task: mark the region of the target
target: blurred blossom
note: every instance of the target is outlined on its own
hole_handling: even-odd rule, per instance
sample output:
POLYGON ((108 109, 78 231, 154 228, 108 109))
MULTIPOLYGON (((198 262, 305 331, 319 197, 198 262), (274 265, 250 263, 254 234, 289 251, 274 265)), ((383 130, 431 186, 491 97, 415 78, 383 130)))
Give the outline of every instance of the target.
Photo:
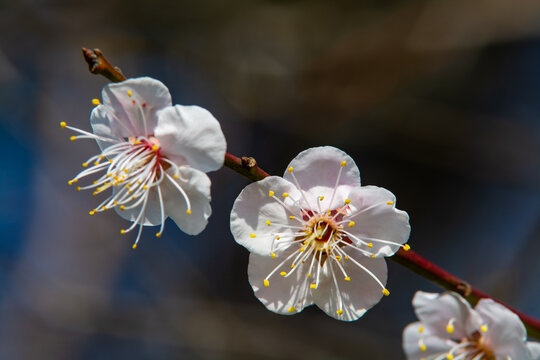
POLYGON ((518 316, 502 305, 490 299, 481 299, 473 310, 468 302, 457 293, 449 292, 438 294, 418 291, 413 299, 413 304, 416 314, 420 321, 408 325, 403 332, 403 348, 409 360, 438 360, 446 359, 481 360, 479 359, 498 360, 508 359, 517 360, 529 360, 538 359, 540 355, 539 344, 526 342, 526 329, 518 316))
POLYGON ((409 249, 409 245, 402 245, 407 241, 410 231, 407 212, 395 209, 395 196, 386 189, 373 186, 360 187, 360 174, 352 158, 337 148, 327 146, 308 149, 302 152, 291 161, 283 177, 271 176, 247 186, 235 201, 231 215, 231 229, 236 241, 251 252, 248 270, 249 280, 257 297, 270 310, 280 314, 293 314, 314 303, 329 315, 339 320, 349 321, 356 320, 379 301, 382 295, 390 295, 385 287, 387 275, 385 256, 391 256, 400 248, 409 249))
POLYGON ((103 91, 103 105, 99 104, 99 100, 93 100, 96 106, 91 115, 93 134, 67 125, 62 121, 61 126, 79 133, 70 140, 88 138, 96 140, 102 151, 82 164, 85 169, 68 183, 75 184, 81 179, 102 172, 101 177, 86 186, 77 186, 77 190, 94 190, 93 196, 112 188, 112 194, 91 211, 90 215, 114 208, 120 216, 133 223, 129 228, 120 231, 124 234, 138 227, 138 232, 133 248, 137 246, 144 225, 161 225, 156 237, 162 236, 166 218, 170 216, 184 232, 193 235, 200 233, 206 226, 211 213, 210 200, 210 180, 205 172, 219 169, 223 165, 226 143, 218 121, 205 109, 195 106, 171 106, 171 97, 167 88, 159 81, 149 78, 137 78, 106 86, 103 91))

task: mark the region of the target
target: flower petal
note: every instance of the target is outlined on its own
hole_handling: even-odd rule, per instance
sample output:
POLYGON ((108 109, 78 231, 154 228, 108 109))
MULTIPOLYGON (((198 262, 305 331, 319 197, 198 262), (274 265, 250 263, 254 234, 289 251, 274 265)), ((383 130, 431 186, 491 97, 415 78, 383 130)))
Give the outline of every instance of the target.
POLYGON ((247 248, 250 252, 267 257, 273 251, 272 246, 275 238, 274 233, 282 233, 281 237, 286 238, 288 234, 294 234, 297 230, 289 226, 298 226, 300 223, 288 216, 301 216, 300 210, 295 204, 295 200, 301 196, 293 184, 277 176, 270 176, 260 181, 250 184, 244 188, 235 201, 231 212, 230 223, 231 231, 237 243, 247 248), (294 213, 283 207, 274 197, 279 197, 294 213), (289 197, 282 197, 282 193, 288 193, 289 197), (274 192, 274 196, 269 196, 270 191, 274 192), (266 222, 270 220, 270 225, 266 222))
POLYGON ((142 136, 152 135, 157 124, 157 112, 162 109, 172 104, 171 97, 168 89, 164 84, 157 80, 147 77, 127 79, 123 82, 108 84, 102 91, 103 104, 110 119, 111 128, 114 134, 119 137, 142 136))
MULTIPOLYGON (((202 171, 186 166, 180 166, 179 171, 178 178, 168 177, 163 181, 162 186, 163 197, 166 213, 178 226, 182 231, 190 235, 197 235, 205 229, 212 211, 210 206, 211 194, 210 192, 211 182, 207 175, 202 171), (191 204, 191 214, 187 214, 188 209, 187 204, 178 187, 180 187, 186 194, 191 204)), ((169 168, 167 172, 170 176, 173 172, 173 170, 169 168)))
POLYGON ((364 186, 359 188, 355 188, 349 195, 351 202, 352 213, 347 219, 354 220, 355 226, 346 230, 360 239, 373 244, 373 248, 369 251, 378 256, 392 256, 401 246, 376 241, 377 239, 402 244, 408 241, 410 233, 409 217, 407 213, 395 208, 395 196, 389 191, 383 188, 372 186, 364 186))
POLYGON ((483 323, 487 325, 487 331, 484 335, 484 342, 485 346, 493 351, 496 356, 502 358, 509 357, 513 359, 529 359, 529 353, 525 344, 526 336, 526 331, 524 326, 518 316, 504 306, 489 299, 481 299, 476 306, 475 310, 481 316, 483 323))
POLYGON ((431 359, 435 358, 437 356, 448 353, 451 348, 458 344, 450 340, 439 337, 435 334, 429 328, 425 328, 421 322, 416 322, 408 325, 403 332, 403 349, 408 360, 431 359))
MULTIPOLYGON (((328 146, 322 146, 308 149, 300 153, 291 161, 284 174, 283 178, 295 184, 293 174, 295 175, 302 190, 311 192, 313 196, 317 196, 321 193, 328 193, 328 189, 334 190, 340 167, 342 171, 338 185, 360 186, 360 173, 353 159, 344 152, 334 147, 328 146), (293 167, 292 174, 287 170, 293 167), (345 162, 343 167, 340 165, 345 162)), ((328 207, 335 206, 334 204, 329 204, 328 207)))
MULTIPOLYGON (((138 222, 146 226, 153 226, 161 224, 161 212, 157 189, 155 186, 148 189, 148 198, 144 210, 144 214, 138 222)), ((142 209, 143 203, 133 209, 129 209, 129 206, 140 200, 137 198, 124 205, 128 209, 122 210, 118 207, 114 208, 117 214, 129 221, 134 222, 138 217, 142 209)), ((122 185, 121 185, 114 188, 113 193, 114 194, 119 190, 122 185)))
MULTIPOLYGON (((383 295, 381 286, 365 271, 356 265, 350 260, 343 259, 340 264, 342 265, 350 280, 346 281, 345 276, 333 260, 327 259, 324 265, 325 280, 319 284, 318 288, 313 291, 313 297, 315 304, 330 316, 338 320, 349 321, 357 320, 368 310, 373 306, 378 303, 383 295), (330 267, 332 267, 339 287, 339 294, 334 281, 330 267), (339 315, 337 310, 343 310, 343 314, 339 315), (342 299, 342 305, 339 301, 339 295, 342 299)), ((382 259, 373 259, 354 254, 348 254, 369 270, 384 284, 386 284, 387 276, 386 260, 382 259)))
POLYGON ((95 107, 92 111, 90 119, 91 124, 94 134, 104 138, 111 139, 111 141, 96 140, 101 150, 104 151, 108 147, 115 143, 119 142, 124 141, 120 135, 116 135, 123 133, 118 129, 113 128, 118 124, 114 120, 114 116, 110 114, 110 108, 103 106, 105 105, 100 105, 95 107))
POLYGON ((529 341, 525 343, 529 351, 531 360, 540 360, 540 343, 536 342, 529 341))
POLYGON ((418 319, 438 337, 449 339, 461 339, 479 330, 482 323, 481 319, 477 312, 472 309, 468 302, 456 293, 451 292, 447 292, 440 294, 417 291, 412 302, 418 319), (453 331, 448 331, 447 327, 452 319, 453 331))
POLYGON ((291 271, 288 262, 275 272, 268 280, 268 288, 264 284, 265 278, 285 259, 292 253, 297 251, 297 248, 290 247, 274 259, 269 256, 260 256, 253 253, 250 254, 248 272, 249 281, 257 298, 271 311, 284 315, 291 315, 299 312, 313 303, 308 282, 310 278, 306 276, 307 266, 303 264, 289 277, 280 276, 280 271, 291 271))
POLYGON ((188 106, 174 105, 176 106, 164 108, 160 113, 154 134, 161 144, 162 151, 169 159, 178 164, 188 164, 195 168, 205 172, 211 171, 219 169, 223 165, 226 148, 226 142, 219 123, 210 112, 203 108, 196 106, 188 106))

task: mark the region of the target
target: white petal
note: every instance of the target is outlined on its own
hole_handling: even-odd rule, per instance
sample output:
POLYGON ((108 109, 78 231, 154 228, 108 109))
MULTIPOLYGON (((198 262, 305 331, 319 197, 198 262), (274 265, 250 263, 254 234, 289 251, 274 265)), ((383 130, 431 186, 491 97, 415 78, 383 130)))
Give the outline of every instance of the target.
POLYGON ((432 332, 429 328, 425 328, 421 322, 416 322, 408 325, 403 332, 403 349, 408 360, 432 359, 440 355, 448 353, 451 348, 458 344, 455 342, 447 339, 441 338, 432 332), (424 347, 421 346, 423 343, 424 347))
POLYGON ((407 242, 410 232, 409 217, 407 213, 395 208, 395 196, 389 191, 383 188, 372 186, 365 186, 354 189, 349 195, 351 201, 352 213, 350 219, 355 221, 355 226, 351 228, 347 228, 347 231, 360 238, 373 244, 372 252, 379 256, 392 256, 401 246, 369 240, 376 239, 390 241, 399 244, 407 242))
POLYGON ((526 343, 526 345, 529 351, 531 359, 534 360, 540 360, 540 343, 530 341, 526 343))
POLYGON ((178 164, 186 164, 205 172, 211 171, 219 169, 223 165, 226 148, 226 142, 219 123, 210 112, 203 108, 196 106, 186 106, 176 105, 173 107, 168 107, 158 113, 158 122, 154 134, 159 141, 162 147, 162 151, 169 159, 178 164))
POLYGON ((271 311, 284 315, 291 315, 302 311, 304 307, 311 305, 312 301, 308 282, 310 278, 307 277, 306 271, 307 265, 303 264, 289 277, 284 277, 279 274, 282 271, 287 272, 291 270, 289 261, 271 277, 269 279, 269 286, 265 288, 264 283, 265 278, 285 259, 293 252, 297 251, 298 247, 291 247, 274 259, 268 256, 260 256, 253 253, 250 254, 248 272, 249 281, 257 298, 271 311))
MULTIPOLYGON (((124 141, 122 135, 122 131, 118 128, 119 126, 118 122, 114 120, 114 115, 113 117, 111 109, 101 105, 95 107, 92 111, 90 119, 91 124, 93 131, 95 135, 110 139, 117 139, 116 143, 117 142, 124 141)), ((108 147, 115 143, 113 142, 98 140, 96 140, 102 152, 108 147)))
POLYGON ((110 116, 111 124, 112 129, 117 136, 127 137, 132 136, 145 136, 153 134, 155 128, 157 124, 157 112, 162 109, 172 104, 169 91, 165 85, 159 81, 148 77, 140 77, 126 80, 122 82, 109 84, 102 91, 103 104, 110 116))
MULTIPOLYGON (((300 222, 290 219, 289 216, 301 217, 300 209, 295 204, 294 199, 298 199, 300 195, 294 185, 280 177, 270 176, 260 181, 250 184, 244 188, 235 201, 231 212, 230 223, 231 231, 236 241, 253 253, 264 256, 270 255, 275 233, 293 234, 299 230, 282 225, 300 226, 300 222), (284 201, 295 214, 287 210, 275 199, 269 195, 269 191, 274 191, 274 196, 284 201), (288 193, 289 197, 283 198, 282 193, 288 193), (270 221, 270 227, 265 221, 270 221)), ((287 239, 286 235, 280 236, 287 239)))
MULTIPOLYGON (((144 211, 144 216, 138 221, 139 225, 141 223, 146 226, 153 226, 161 224, 161 213, 159 200, 157 190, 154 186, 148 189, 148 199, 145 206, 144 211)), ((142 209, 143 203, 140 204, 140 205, 132 209, 120 210, 119 206, 114 208, 118 215, 127 220, 134 222, 138 217, 142 209)), ((133 204, 139 200, 139 197, 124 205, 126 208, 133 204)), ((115 187, 112 193, 116 193, 119 187, 115 187)))
MULTIPOLYGON (((190 235, 197 235, 205 229, 211 214, 211 208, 210 204, 211 196, 210 192, 211 182, 207 175, 202 171, 186 166, 181 166, 179 169, 178 179, 172 178, 165 179, 162 184, 162 188, 166 214, 175 221, 179 228, 184 232, 190 235), (173 181, 182 188, 187 195, 191 204, 191 214, 187 214, 187 204, 179 189, 171 182, 173 181)), ((170 167, 167 172, 173 175, 173 171, 170 167)))
POLYGON ((435 334, 441 338, 454 339, 461 339, 479 330, 482 323, 480 316, 473 310, 468 302, 456 293, 451 292, 447 292, 440 294, 417 291, 412 302, 417 316, 420 321, 435 334), (455 319, 453 322, 453 332, 449 333, 446 328, 451 319, 455 319))
POLYGON ((495 355, 503 358, 507 356, 513 359, 529 359, 529 353, 525 344, 526 334, 525 328, 518 316, 502 305, 490 299, 483 299, 478 302, 475 308, 483 320, 483 323, 487 325, 487 332, 483 334, 485 346, 493 351, 495 355))
MULTIPOLYGON (((333 260, 327 260, 324 265, 325 269, 325 281, 321 283, 317 289, 313 290, 313 297, 315 304, 330 316, 338 320, 349 321, 357 320, 368 310, 373 306, 378 303, 383 295, 381 286, 368 274, 350 260, 342 259, 341 264, 350 278, 350 281, 344 281, 345 277, 333 260), (340 308, 337 290, 329 266, 333 266, 342 300, 342 304, 340 308), (337 314, 337 310, 344 310, 342 315, 337 314)), ((349 257, 354 256, 355 260, 364 266, 374 274, 384 285, 387 279, 387 272, 386 261, 383 259, 374 259, 368 258, 354 254, 349 254, 349 257)))
POLYGON ((312 189, 317 193, 324 190, 317 190, 313 188, 321 188, 334 189, 339 171, 341 167, 341 163, 345 160, 346 164, 342 169, 339 185, 360 186, 360 176, 359 171, 353 159, 344 152, 334 147, 328 146, 322 146, 308 149, 300 153, 292 160, 284 174, 284 178, 294 184, 293 175, 287 171, 292 166, 294 174, 298 180, 301 189, 305 191, 312 189))

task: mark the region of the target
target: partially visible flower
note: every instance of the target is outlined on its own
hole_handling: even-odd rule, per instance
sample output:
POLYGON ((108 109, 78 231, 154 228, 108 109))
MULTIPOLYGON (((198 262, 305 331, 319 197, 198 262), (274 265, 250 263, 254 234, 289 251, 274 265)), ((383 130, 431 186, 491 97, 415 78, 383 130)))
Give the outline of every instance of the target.
POLYGON ((502 305, 490 299, 481 299, 473 310, 468 302, 457 293, 447 292, 440 294, 417 291, 412 302, 417 316, 420 321, 408 325, 403 331, 403 348, 408 360, 414 360, 509 360, 536 360, 540 358, 540 344, 526 341, 526 330, 518 316, 502 305))
POLYGON ((249 280, 256 296, 269 310, 281 314, 293 314, 314 303, 329 315, 340 320, 350 321, 358 319, 384 295, 390 294, 386 288, 387 270, 384 256, 391 256, 401 247, 409 250, 409 245, 402 245, 407 241, 410 231, 407 214, 395 208, 395 197, 390 191, 372 186, 361 187, 359 172, 352 158, 337 148, 327 146, 308 149, 293 159, 282 177, 272 176, 247 186, 236 199, 231 215, 231 229, 236 241, 251 251, 248 270, 249 280))
POLYGON ((210 199, 210 181, 205 172, 216 170, 223 165, 226 143, 218 121, 206 110, 197 106, 172 105, 169 90, 160 82, 147 76, 107 85, 102 91, 103 105, 96 99, 92 100, 95 106, 90 117, 93 133, 68 126, 63 121, 60 126, 79 133, 70 140, 87 138, 96 140, 102 152, 81 164, 86 168, 68 183, 72 185, 88 175, 99 175, 89 186, 78 186, 77 190, 93 190, 93 194, 97 195, 109 189, 113 192, 94 209, 90 211, 90 215, 114 208, 120 216, 133 222, 128 228, 121 230, 122 235, 138 227, 138 233, 133 246, 135 248, 140 238, 143 225, 161 225, 156 237, 162 236, 165 219, 170 216, 185 233, 196 235, 204 229, 211 214, 210 199))

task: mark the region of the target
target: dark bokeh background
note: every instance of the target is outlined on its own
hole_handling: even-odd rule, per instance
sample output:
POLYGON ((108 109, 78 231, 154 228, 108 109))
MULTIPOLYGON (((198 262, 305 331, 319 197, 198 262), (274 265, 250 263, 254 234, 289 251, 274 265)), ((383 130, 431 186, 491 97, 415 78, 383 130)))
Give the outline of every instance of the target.
POLYGON ((312 307, 293 317, 278 316, 266 310, 253 295, 246 276, 248 252, 233 241, 227 224, 233 199, 248 182, 226 168, 212 174, 214 214, 207 229, 198 237, 183 235, 170 220, 159 240, 147 229, 137 250, 131 250, 132 236, 121 237, 119 231, 127 223, 113 213, 87 216, 98 199, 68 187, 65 182, 79 172, 81 163, 98 150, 92 141, 70 142, 58 125, 61 120, 88 130, 91 99, 99 96, 106 79, 89 74, 80 54, 80 46, 98 47, 129 76, 149 75, 161 80, 170 88, 175 103, 202 105, 220 120, 231 153, 254 156, 269 173, 280 174, 299 151, 316 145, 334 145, 349 153, 360 167, 363 183, 382 186, 396 193, 399 207, 411 215, 413 249, 484 290, 533 315, 540 317, 540 53, 540 4, 537 0, 341 1, 133 1, 2 0, 0 6, 0 359, 403 359, 400 342, 402 327, 415 319, 409 302, 416 290, 439 290, 431 284, 389 260, 389 288, 393 293, 355 323, 339 323, 312 307))

